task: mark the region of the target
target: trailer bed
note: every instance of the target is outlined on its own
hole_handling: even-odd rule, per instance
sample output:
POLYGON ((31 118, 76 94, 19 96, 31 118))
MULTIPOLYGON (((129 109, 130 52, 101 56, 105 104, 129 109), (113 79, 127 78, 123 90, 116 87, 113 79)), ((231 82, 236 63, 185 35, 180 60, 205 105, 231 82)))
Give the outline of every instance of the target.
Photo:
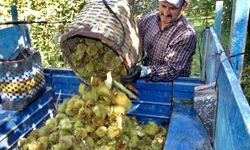
MULTIPOLYGON (((189 101, 191 102, 194 95, 194 87, 203 83, 199 80, 195 78, 179 78, 172 82, 146 82, 142 79, 137 81, 134 86, 138 89, 139 93, 138 95, 139 101, 132 100, 133 106, 127 113, 127 115, 135 117, 140 123, 145 124, 149 121, 153 121, 160 125, 161 125, 168 129, 168 134, 166 135, 166 139, 164 149, 178 149, 182 148, 189 149, 204 149, 211 146, 208 136, 205 129, 197 116, 195 111, 190 104, 186 104, 182 103, 182 100, 189 101), (178 98, 178 102, 174 100, 178 98), (174 101, 173 108, 171 106, 174 101)), ((19 112, 8 110, 0 110, 0 150, 17 148, 17 142, 20 137, 24 137, 31 131, 42 126, 45 120, 53 116, 53 112, 55 111, 54 103, 61 103, 66 98, 68 98, 77 93, 78 86, 81 81, 71 70, 65 69, 57 69, 49 68, 44 69, 46 80, 47 89, 44 94, 24 110, 19 112)))

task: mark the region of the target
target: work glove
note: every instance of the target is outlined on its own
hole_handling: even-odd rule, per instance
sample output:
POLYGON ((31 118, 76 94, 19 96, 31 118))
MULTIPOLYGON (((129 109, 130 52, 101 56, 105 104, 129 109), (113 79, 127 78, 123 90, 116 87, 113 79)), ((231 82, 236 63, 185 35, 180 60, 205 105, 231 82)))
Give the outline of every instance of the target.
POLYGON ((123 84, 135 82, 139 77, 145 77, 149 72, 150 74, 150 69, 148 67, 140 65, 135 65, 131 67, 128 74, 124 76, 121 77, 121 83, 123 84))

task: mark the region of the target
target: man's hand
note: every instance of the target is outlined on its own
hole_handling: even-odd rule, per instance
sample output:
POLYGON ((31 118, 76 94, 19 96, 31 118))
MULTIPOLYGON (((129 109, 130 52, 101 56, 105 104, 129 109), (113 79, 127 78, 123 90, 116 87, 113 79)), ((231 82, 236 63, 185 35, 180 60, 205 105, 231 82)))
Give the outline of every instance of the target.
POLYGON ((121 79, 121 83, 123 84, 135 82, 139 77, 144 77, 149 73, 151 72, 149 68, 145 66, 141 66, 135 65, 131 67, 129 71, 128 75, 122 76, 121 79))
POLYGON ((137 80, 140 76, 142 68, 139 66, 135 65, 131 67, 128 74, 124 76, 121 77, 121 82, 122 84, 131 83, 137 80))

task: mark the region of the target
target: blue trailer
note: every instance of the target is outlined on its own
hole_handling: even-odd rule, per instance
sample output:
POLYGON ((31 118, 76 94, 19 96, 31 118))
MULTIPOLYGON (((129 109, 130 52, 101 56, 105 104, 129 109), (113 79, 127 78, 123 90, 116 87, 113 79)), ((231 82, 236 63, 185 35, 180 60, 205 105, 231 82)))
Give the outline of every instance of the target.
MULTIPOLYGON (((203 49, 202 70, 201 77, 178 78, 172 82, 146 82, 142 79, 138 80, 134 85, 139 91, 138 97, 141 101, 133 101, 133 106, 127 113, 127 115, 136 117, 142 124, 153 121, 160 125, 162 125, 168 129, 164 146, 164 150, 192 150, 196 149, 239 150, 250 150, 250 110, 249 105, 243 93, 239 82, 237 73, 241 68, 242 57, 234 58, 238 67, 232 67, 219 41, 220 29, 220 22, 222 3, 219 1, 216 8, 216 22, 214 27, 206 28, 204 32, 203 41, 203 49), (216 82, 217 106, 216 120, 212 140, 209 136, 204 126, 193 107, 194 91, 196 86, 216 82)), ((12 149, 16 148, 18 139, 27 135, 31 131, 42 126, 45 120, 53 116, 56 102, 61 102, 65 99, 77 93, 77 89, 81 81, 70 69, 44 68, 46 83, 46 91, 36 100, 23 111, 0 110, 0 149, 12 149)), ((235 7, 241 6, 244 11, 238 12, 238 9, 233 10, 235 15, 232 38, 236 38, 231 43, 233 53, 235 53, 234 49, 242 49, 242 42, 245 37, 237 37, 236 31, 240 31, 243 36, 246 31, 247 18, 246 15, 249 10, 249 2, 244 2, 244 7, 239 0, 235 0, 235 7), (234 43, 238 40, 241 43, 234 43)), ((0 30, 0 44, 1 54, 8 55, 9 50, 2 53, 2 50, 7 48, 5 36, 11 35, 17 38, 9 39, 11 43, 7 44, 16 47, 19 39, 26 39, 22 41, 26 45, 30 45, 29 34, 19 34, 21 29, 28 33, 26 27, 16 26, 6 28, 0 30), (17 39, 15 43, 14 39, 17 39)))

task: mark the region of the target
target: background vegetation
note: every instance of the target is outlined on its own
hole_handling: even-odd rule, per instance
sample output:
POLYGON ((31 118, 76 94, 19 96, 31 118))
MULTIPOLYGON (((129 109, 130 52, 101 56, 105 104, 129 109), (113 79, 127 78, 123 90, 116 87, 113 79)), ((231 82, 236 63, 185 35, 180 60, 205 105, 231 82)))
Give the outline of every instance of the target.
MULTIPOLYGON (((11 5, 16 4, 18 8, 19 20, 40 20, 63 21, 71 21, 74 17, 85 5, 89 0, 42 0, 38 1, 34 0, 0 0, 0 15, 2 15, 1 19, 6 20, 11 20, 11 5)), ((30 24, 30 30, 32 42, 33 47, 36 47, 40 49, 42 54, 43 60, 43 65, 46 67, 65 67, 67 66, 63 61, 59 46, 59 41, 60 35, 59 28, 63 26, 62 24, 30 24)), ((214 0, 208 0, 204 2, 203 0, 191 0, 190 5, 186 13, 186 14, 193 23, 197 30, 198 36, 202 30, 204 26, 212 25, 213 20, 214 0)), ((135 17, 139 17, 144 13, 150 11, 158 9, 158 0, 135 0, 131 2, 131 6, 135 17)), ((199 75, 199 54, 198 52, 196 58, 194 61, 193 74, 195 75, 199 75)))
MULTIPOLYGON (((11 5, 14 4, 18 7, 19 20, 39 20, 62 21, 68 21, 72 20, 77 13, 83 8, 88 1, 84 0, 38 0, 40 1, 34 0, 1 0, 4 2, 0 2, 0 14, 2 13, 4 20, 11 20, 11 5)), ((59 46, 59 41, 60 32, 59 28, 63 26, 62 24, 32 24, 28 27, 30 28, 31 42, 33 47, 39 48, 42 54, 43 65, 46 67, 64 67, 66 66, 63 61, 59 46)))
MULTIPOLYGON (((74 17, 86 4, 89 0, 18 0, 0 0, 0 21, 7 21, 11 20, 11 14, 10 9, 12 4, 16 4, 18 8, 19 20, 40 20, 63 21, 71 21, 74 17)), ((32 46, 40 49, 42 54, 43 65, 46 67, 57 67, 55 68, 67 67, 67 64, 64 63, 62 55, 59 47, 60 31, 67 23, 61 24, 33 24, 29 25, 30 29, 32 46)), ((193 63, 192 75, 199 76, 200 72, 200 54, 202 43, 202 32, 205 27, 213 25, 214 19, 215 0, 189 0, 190 4, 188 8, 185 12, 185 14, 195 27, 198 37, 197 48, 193 63)), ((224 9, 223 16, 221 42, 225 50, 229 48, 230 26, 231 21, 232 7, 232 0, 224 0, 224 9)), ((158 0, 133 0, 131 3, 131 7, 135 16, 135 17, 139 17, 145 12, 158 9, 158 0)), ((242 78, 243 87, 247 97, 250 98, 250 76, 246 73, 250 71, 249 63, 250 65, 250 58, 247 54, 245 57, 245 66, 242 78)), ((249 42, 250 38, 249 38, 246 50, 246 52, 249 52, 249 42)), ((1 28, 6 26, 0 26, 1 28)))

